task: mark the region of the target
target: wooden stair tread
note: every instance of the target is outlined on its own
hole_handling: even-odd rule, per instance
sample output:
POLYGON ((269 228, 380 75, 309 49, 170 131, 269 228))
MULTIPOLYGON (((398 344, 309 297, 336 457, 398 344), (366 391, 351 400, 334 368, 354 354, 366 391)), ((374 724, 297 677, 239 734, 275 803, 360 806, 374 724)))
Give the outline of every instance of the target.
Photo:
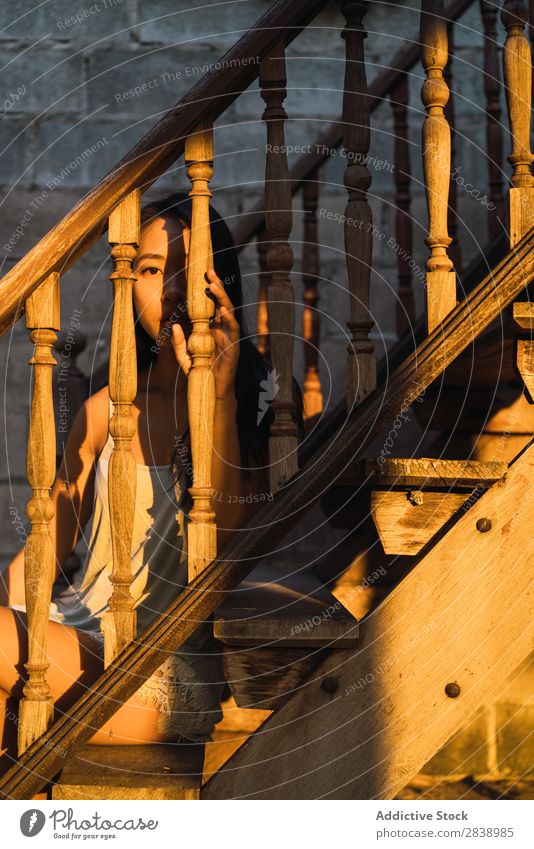
POLYGON ((348 647, 358 645, 358 622, 321 584, 316 575, 308 572, 295 574, 276 581, 266 572, 259 569, 252 573, 251 578, 241 583, 214 613, 214 635, 225 644, 237 646, 294 647, 348 647))
POLYGON ((442 487, 455 486, 469 488, 486 483, 490 484, 502 479, 508 470, 508 463, 493 461, 445 460, 433 458, 382 458, 382 460, 365 460, 365 473, 373 476, 373 483, 384 485, 442 487))
POLYGON ((520 329, 532 333, 534 329, 534 304, 529 301, 520 301, 513 304, 513 319, 520 329))
POLYGON ((87 744, 74 753, 68 760, 52 790, 52 799, 199 799, 204 753, 204 744, 181 744, 103 745, 87 744))

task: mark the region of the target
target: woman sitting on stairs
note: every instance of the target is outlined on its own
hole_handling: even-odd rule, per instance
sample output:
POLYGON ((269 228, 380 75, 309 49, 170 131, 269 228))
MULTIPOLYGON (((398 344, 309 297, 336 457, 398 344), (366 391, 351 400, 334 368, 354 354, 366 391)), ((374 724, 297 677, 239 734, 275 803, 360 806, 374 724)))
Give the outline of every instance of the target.
MULTIPOLYGON (((187 490, 192 483, 187 404, 187 375, 191 366, 186 344, 191 328, 186 309, 186 265, 191 223, 191 200, 186 194, 175 194, 143 207, 139 248, 135 259, 133 293, 138 365, 138 387, 132 410, 137 427, 131 446, 137 465, 136 503, 132 547, 132 594, 136 607, 138 636, 173 601, 187 582, 187 509, 192 505, 187 490)), ((108 465, 114 442, 107 432, 112 406, 107 385, 87 399, 74 421, 52 492, 55 514, 50 530, 56 550, 56 580, 92 513, 87 555, 80 569, 70 576, 70 583, 51 603, 48 637, 49 668, 47 678, 59 717, 103 672, 103 636, 99 626, 113 588, 109 578, 113 568, 107 487, 108 465)), ((239 263, 228 227, 211 205, 210 221, 215 269, 206 272, 207 292, 217 306, 211 326, 216 348, 214 370, 216 399, 212 471, 218 552, 269 495, 266 472, 268 433, 273 414, 258 416, 261 385, 270 369, 244 330, 239 263)), ((207 741, 221 716, 220 700, 224 682, 221 660, 210 622, 203 622, 180 650, 163 657, 158 669, 87 742, 101 744, 207 741)), ((0 723, 4 723, 2 746, 8 760, 16 753, 16 705, 22 694, 27 642, 24 585, 24 550, 10 564, 1 581, 0 723)), ((302 396, 295 382, 299 429, 302 435, 302 396)))

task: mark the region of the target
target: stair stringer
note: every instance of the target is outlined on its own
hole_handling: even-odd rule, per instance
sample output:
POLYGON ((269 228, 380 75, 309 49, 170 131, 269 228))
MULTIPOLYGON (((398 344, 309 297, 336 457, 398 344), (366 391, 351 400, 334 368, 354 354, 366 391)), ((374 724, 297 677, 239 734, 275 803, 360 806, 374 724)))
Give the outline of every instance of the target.
POLYGON ((482 704, 496 700, 507 678, 533 649, 534 615, 533 577, 534 569, 534 537, 528 523, 534 509, 534 444, 530 444, 510 468, 504 485, 495 485, 444 535, 374 612, 360 622, 360 647, 336 652, 325 660, 280 710, 274 713, 203 788, 201 799, 249 798, 260 799, 392 799, 482 704), (338 689, 331 695, 320 686, 325 677, 338 679, 338 689), (444 689, 448 683, 460 686, 459 696, 449 698, 444 689), (476 529, 478 519, 491 519, 491 530, 483 532, 476 529))

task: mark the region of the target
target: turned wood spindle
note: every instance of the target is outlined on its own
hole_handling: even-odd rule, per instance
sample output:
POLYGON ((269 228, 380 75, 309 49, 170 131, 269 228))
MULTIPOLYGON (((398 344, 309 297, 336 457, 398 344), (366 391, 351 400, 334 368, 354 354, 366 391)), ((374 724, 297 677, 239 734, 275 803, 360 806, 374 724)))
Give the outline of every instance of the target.
POLYGON ((266 106, 261 118, 266 122, 265 221, 269 239, 266 260, 270 276, 268 284, 268 322, 272 369, 261 391, 260 405, 270 405, 274 416, 269 436, 269 475, 271 492, 277 491, 298 469, 296 415, 296 407, 293 397, 293 360, 295 317, 294 291, 290 275, 293 264, 293 252, 289 244, 292 222, 292 199, 287 158, 285 150, 284 120, 288 117, 282 105, 286 95, 286 78, 284 44, 281 39, 260 63, 259 76, 261 94, 266 106))
MULTIPOLYGON (((534 177, 531 172, 531 165, 534 159, 530 145, 532 82, 532 59, 530 46, 525 34, 525 26, 528 20, 528 8, 522 0, 507 0, 502 7, 501 20, 507 32, 503 53, 503 74, 512 146, 512 151, 507 158, 513 169, 508 199, 509 205, 509 221, 510 247, 513 248, 534 224, 534 177)), ((527 399, 532 403, 534 399, 534 344, 532 340, 534 328, 534 315, 531 302, 514 303, 513 312, 515 321, 522 332, 516 339, 516 368, 524 383, 527 399)))
MULTIPOLYGON (((454 22, 449 21, 447 25, 448 51, 448 60, 444 72, 444 78, 449 90, 449 97, 445 109, 445 116, 451 130, 451 168, 454 166, 456 159, 455 104, 453 74, 454 40, 454 22)), ((449 250, 450 255, 456 275, 461 276, 462 270, 462 252, 460 242, 458 238, 458 208, 457 203, 458 195, 456 179, 451 179, 449 191, 448 216, 448 229, 452 241, 449 250)), ((457 166, 452 173, 456 173, 459 170, 457 166)))
POLYGON ((489 203, 487 208, 488 220, 488 232, 491 239, 501 230, 504 206, 502 170, 503 150, 503 136, 502 132, 500 94, 501 88, 497 41, 497 20, 498 8, 488 0, 480 0, 480 9, 483 26, 484 40, 484 80, 486 127, 486 148, 489 194, 489 203))
POLYGON ((510 246, 512 247, 521 239, 534 223, 534 177, 531 172, 531 164, 534 160, 530 146, 532 80, 532 59, 530 46, 525 34, 525 28, 528 18, 528 10, 524 0, 506 0, 501 11, 501 21, 508 34, 503 49, 503 78, 505 89, 512 148, 507 158, 513 169, 509 194, 509 218, 510 246))
POLYGON ((193 472, 193 485, 188 489, 193 501, 188 528, 188 575, 191 582, 217 555, 215 512, 212 505, 213 488, 211 481, 215 403, 215 386, 213 368, 215 345, 209 323, 214 311, 214 305, 204 292, 206 286, 205 273, 213 264, 209 209, 209 202, 212 195, 208 185, 213 173, 213 130, 211 121, 206 120, 186 139, 185 148, 186 171, 192 187, 188 195, 192 200, 192 217, 187 272, 187 291, 188 313, 193 328, 188 341, 188 350, 192 363, 188 379, 187 398, 193 472))
POLYGON ((395 167, 394 172, 395 194, 395 236, 397 245, 398 299, 396 306, 396 329, 399 339, 415 322, 415 304, 409 260, 413 255, 413 232, 411 212, 411 169, 408 136, 408 111, 409 95, 407 74, 402 74, 391 92, 391 101, 394 124, 394 151, 395 167))
POLYGON ((57 361, 51 354, 60 326, 60 298, 59 275, 52 272, 26 300, 26 327, 31 331, 30 338, 34 345, 34 355, 29 361, 34 374, 27 456, 27 476, 33 492, 27 506, 27 514, 31 524, 31 531, 24 549, 24 576, 28 639, 28 658, 24 665, 28 674, 19 708, 18 741, 19 756, 53 723, 54 705, 47 679, 48 662, 47 643, 50 606, 56 563, 56 558, 49 527, 54 515, 50 491, 54 482, 56 466, 53 391, 53 369, 57 361))
POLYGON ((317 214, 319 191, 318 172, 303 185, 303 206, 304 214, 302 260, 303 302, 304 306, 302 317, 305 373, 303 388, 304 402, 304 415, 308 429, 323 411, 323 397, 319 369, 320 319, 318 308, 319 251, 317 214))
POLYGON ((451 164, 451 137, 450 128, 444 112, 449 96, 449 90, 443 74, 448 59, 447 24, 444 18, 442 0, 422 0, 420 41, 422 48, 422 62, 426 75, 421 92, 421 99, 427 113, 422 130, 423 165, 428 214, 428 237, 424 240, 431 252, 426 264, 427 312, 427 329, 429 333, 440 324, 456 304, 456 276, 453 269, 453 264, 447 250, 451 242, 447 227, 451 164))
POLYGON ((260 273, 258 296, 257 323, 257 346, 260 353, 266 357, 270 357, 270 350, 268 328, 268 316, 267 295, 269 280, 269 273, 267 265, 268 235, 265 227, 262 227, 257 237, 257 246, 258 262, 260 273))
POLYGON ((376 386, 376 359, 374 345, 368 336, 374 324, 369 311, 369 302, 373 230, 372 214, 367 195, 371 182, 371 174, 365 162, 370 147, 370 109, 365 66, 364 41, 367 35, 363 27, 363 21, 367 8, 367 2, 345 0, 341 5, 341 11, 347 23, 341 34, 345 41, 345 68, 342 118, 343 124, 342 137, 347 163, 344 175, 344 184, 348 193, 348 199, 345 209, 344 239, 350 299, 350 319, 347 324, 351 333, 351 340, 348 345, 347 382, 347 404, 349 412, 365 398, 376 386))
POLYGON ((131 554, 136 498, 137 468, 131 445, 136 429, 131 407, 137 392, 137 368, 133 305, 133 285, 135 278, 132 267, 139 242, 140 216, 140 191, 135 189, 110 214, 108 222, 108 241, 112 245, 111 254, 114 264, 114 270, 109 277, 114 286, 113 314, 109 366, 109 392, 113 405, 113 414, 109 423, 109 431, 113 439, 113 449, 109 463, 108 492, 112 541, 113 567, 110 579, 113 589, 109 602, 109 609, 102 615, 101 628, 104 634, 105 666, 109 666, 120 651, 137 636, 137 615, 130 589, 132 579, 131 554))

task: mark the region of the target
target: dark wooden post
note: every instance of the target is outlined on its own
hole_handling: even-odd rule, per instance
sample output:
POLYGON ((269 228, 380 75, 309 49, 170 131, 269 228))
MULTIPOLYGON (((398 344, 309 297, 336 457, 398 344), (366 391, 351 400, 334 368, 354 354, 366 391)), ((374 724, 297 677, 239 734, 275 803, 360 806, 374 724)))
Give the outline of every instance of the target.
POLYGON ((411 271, 409 262, 412 256, 413 233, 411 213, 411 171, 408 135, 408 110, 409 96, 407 75, 403 74, 392 90, 390 101, 392 108, 394 124, 394 149, 395 215, 395 234, 397 250, 398 296, 396 311, 396 330, 399 337, 412 325, 415 319, 415 305, 411 271))
POLYGON ((486 146, 489 192, 489 199, 492 206, 488 206, 488 233, 491 238, 499 232, 503 218, 503 179, 502 175, 503 153, 503 140, 501 120, 500 89, 500 74, 497 44, 497 30, 496 23, 498 11, 497 7, 488 0, 480 0, 480 8, 482 20, 484 37, 484 79, 486 126, 486 146))
MULTIPOLYGON (((455 102, 453 84, 454 28, 454 22, 448 22, 448 46, 449 58, 444 73, 444 78, 449 89, 449 98, 445 108, 445 115, 451 131, 451 170, 454 166, 456 157, 455 114, 455 102)), ((449 232, 452 240, 449 252, 457 275, 461 275, 462 269, 462 253, 458 235, 457 182, 452 178, 449 189, 448 222, 449 232)))
POLYGON ((308 423, 313 423, 323 410, 323 399, 319 369, 320 319, 317 307, 318 303, 319 253, 317 213, 319 188, 318 176, 316 172, 311 179, 304 184, 303 193, 304 225, 302 255, 302 279, 304 288, 303 299, 304 305, 302 321, 303 327, 305 374, 303 387, 304 391, 304 415, 308 423))
POLYGON ((348 347, 347 404, 349 412, 362 401, 376 386, 376 360, 374 346, 368 335, 374 323, 369 312, 369 303, 373 229, 372 214, 367 195, 371 182, 371 176, 366 160, 370 144, 370 110, 365 65, 364 42, 366 35, 363 24, 367 3, 362 0, 345 0, 340 5, 347 24, 341 35, 345 39, 346 53, 343 102, 343 144, 347 161, 344 178, 344 183, 348 193, 348 201, 345 210, 345 248, 350 298, 350 319, 347 323, 352 335, 348 347))
POLYGON ((265 179, 266 225, 269 241, 266 257, 269 274, 268 293, 268 317, 270 350, 273 369, 267 382, 265 402, 270 403, 274 416, 269 439, 269 467, 271 492, 276 492, 298 469, 297 447, 296 406, 293 397, 293 383, 292 379, 295 319, 294 290, 290 274, 293 264, 293 252, 289 243, 292 225, 292 199, 285 143, 284 121, 287 117, 283 104, 286 95, 285 44, 280 40, 259 66, 259 78, 261 95, 267 105, 261 117, 266 122, 267 138, 265 179))

